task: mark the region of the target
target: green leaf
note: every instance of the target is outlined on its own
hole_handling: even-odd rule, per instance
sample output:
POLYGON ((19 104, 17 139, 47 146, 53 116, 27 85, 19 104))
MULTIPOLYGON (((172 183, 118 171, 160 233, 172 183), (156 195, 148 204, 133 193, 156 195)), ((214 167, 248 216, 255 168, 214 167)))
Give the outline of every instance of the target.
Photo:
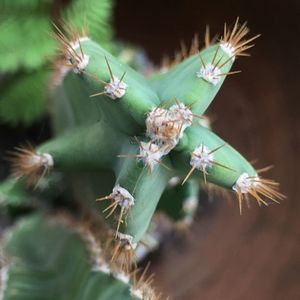
POLYGON ((43 65, 47 62, 47 58, 54 53, 55 41, 48 35, 52 30, 52 28, 49 16, 42 14, 19 14, 8 14, 4 15, 0 14, 2 20, 0 24, 0 71, 5 72, 12 72, 21 69, 26 69, 31 70, 36 69, 43 65))
POLYGON ((7 10, 9 9, 13 10, 17 12, 21 12, 25 10, 23 9, 30 11, 41 8, 42 7, 48 6, 54 1, 50 0, 12 0, 14 1, 8 0, 0 0, 0 3, 3 8, 3 9, 7 10))
POLYGON ((47 96, 47 83, 49 76, 49 71, 42 70, 32 73, 22 73, 10 79, 6 85, 2 84, 2 91, 0 101, 0 115, 1 121, 14 125, 21 123, 25 125, 29 125, 43 116, 46 110, 47 96))

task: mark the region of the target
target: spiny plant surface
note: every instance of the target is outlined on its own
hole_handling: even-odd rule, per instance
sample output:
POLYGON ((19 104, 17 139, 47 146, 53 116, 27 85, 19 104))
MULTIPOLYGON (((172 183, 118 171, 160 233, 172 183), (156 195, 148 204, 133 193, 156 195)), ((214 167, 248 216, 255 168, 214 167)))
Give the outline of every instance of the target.
MULTIPOLYGON (((247 38, 248 30, 245 24, 240 25, 238 19, 230 30, 225 23, 223 35, 219 41, 211 41, 207 30, 204 49, 200 50, 197 39, 193 42, 190 52, 184 49, 176 60, 146 78, 119 60, 97 43, 88 37, 87 30, 80 34, 67 28, 58 28, 54 39, 60 43, 59 54, 55 61, 55 70, 51 84, 51 115, 55 137, 36 147, 19 147, 12 153, 13 173, 20 181, 29 183, 39 190, 44 181, 50 181, 57 172, 64 175, 63 183, 78 202, 80 211, 97 212, 97 219, 105 221, 106 228, 111 234, 109 258, 123 273, 128 274, 136 261, 142 245, 154 245, 151 233, 156 230, 150 224, 156 211, 161 211, 177 222, 178 227, 185 228, 191 224, 198 205, 199 184, 219 186, 236 194, 240 212, 244 203, 253 197, 260 206, 279 201, 285 197, 278 191, 278 183, 260 176, 267 168, 257 170, 237 151, 209 129, 207 120, 203 115, 217 93, 226 77, 239 72, 230 70, 237 57, 248 56, 246 51, 253 46, 252 42, 257 36, 247 38)), ((132 296, 142 299, 159 299, 156 294, 149 295, 140 289, 132 296)), ((16 181, 3 191, 8 194, 18 190, 16 181)), ((44 190, 51 194, 54 187, 44 183, 44 190)), ((39 279, 34 273, 30 285, 39 279)), ((109 280, 102 273, 100 280, 109 280)), ((32 275, 32 269, 29 265, 27 271, 32 275)), ((12 243, 20 243, 17 237, 12 243)), ((24 262, 26 265, 28 257, 23 257, 24 262)), ((146 281, 146 291, 150 284, 146 281)))
POLYGON ((5 284, 5 289, 1 299, 15 300, 20 299, 50 300, 55 299, 87 299, 99 300, 118 299, 122 300, 143 299, 159 300, 160 298, 150 286, 153 276, 146 276, 146 270, 139 277, 136 272, 129 274, 124 273, 108 262, 105 256, 105 252, 96 236, 88 227, 69 218, 65 215, 47 216, 46 222, 42 214, 35 214, 18 222, 12 234, 7 236, 6 251, 10 253, 10 259, 5 262, 5 266, 2 270, 2 284, 5 284), (42 247, 37 247, 37 239, 42 247))

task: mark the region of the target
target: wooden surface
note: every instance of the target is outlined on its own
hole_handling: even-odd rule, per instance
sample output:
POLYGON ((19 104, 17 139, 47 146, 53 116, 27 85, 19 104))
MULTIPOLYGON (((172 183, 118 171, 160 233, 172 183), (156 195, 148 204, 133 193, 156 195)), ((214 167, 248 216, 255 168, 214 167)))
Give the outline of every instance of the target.
POLYGON ((201 1, 154 1, 122 0, 117 3, 115 20, 118 36, 143 46, 152 59, 157 62, 166 53, 171 54, 179 45, 180 38, 188 42, 196 31, 203 33, 206 23, 211 24, 212 32, 221 32, 224 21, 233 22, 238 15, 243 20, 248 20, 253 33, 262 33, 262 37, 257 41, 257 46, 251 51, 252 57, 239 60, 234 69, 242 69, 242 73, 227 79, 209 111, 216 119, 214 127, 219 134, 246 156, 249 160, 258 159, 257 167, 274 164, 276 168, 267 175, 282 183, 282 190, 289 198, 281 204, 259 209, 255 204, 240 217, 236 201, 230 202, 220 199, 200 215, 187 241, 174 240, 168 242, 160 253, 154 259, 152 268, 156 275, 156 285, 172 299, 195 300, 233 300, 238 299, 289 300, 300 299, 300 237, 299 160, 299 113, 300 91, 299 71, 300 5, 295 1, 211 1, 211 5, 201 1))

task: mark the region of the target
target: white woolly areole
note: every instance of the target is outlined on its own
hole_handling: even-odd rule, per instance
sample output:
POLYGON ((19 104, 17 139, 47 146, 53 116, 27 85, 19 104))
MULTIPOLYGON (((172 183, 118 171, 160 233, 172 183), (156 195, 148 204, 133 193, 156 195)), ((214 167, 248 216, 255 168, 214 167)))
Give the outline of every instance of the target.
POLYGON ((210 83, 214 85, 215 85, 219 82, 221 78, 220 73, 221 75, 221 72, 219 68, 210 63, 209 63, 205 65, 205 67, 202 66, 200 70, 196 73, 197 75, 197 77, 201 78, 210 83))
POLYGON ((191 196, 184 200, 183 205, 183 209, 184 213, 189 214, 191 214, 195 212, 198 206, 198 201, 197 197, 191 196))
POLYGON ((54 90, 55 87, 57 87, 62 84, 63 81, 65 77, 68 73, 70 69, 68 66, 61 64, 55 73, 55 76, 53 76, 52 83, 53 84, 49 87, 54 90))
POLYGON ((193 118, 193 114, 183 103, 179 103, 174 105, 168 109, 159 108, 155 108, 150 112, 148 114, 146 121, 146 125, 147 129, 146 134, 150 139, 159 145, 164 147, 165 155, 172 149, 176 146, 183 134, 184 130, 192 124, 193 118))
POLYGON ((77 50, 80 46, 81 43, 86 41, 90 40, 89 37, 85 36, 86 37, 81 37, 75 41, 71 42, 70 44, 72 49, 69 49, 71 52, 73 48, 74 51, 75 50, 77 50))
POLYGON ((28 163, 33 167, 37 165, 47 167, 45 168, 53 167, 54 163, 53 158, 50 154, 46 153, 41 154, 39 153, 35 153, 37 154, 32 154, 28 159, 28 163))
POLYGON ((146 134, 150 139, 155 140, 157 139, 157 132, 162 125, 166 122, 167 116, 167 110, 162 108, 155 108, 151 111, 149 112, 146 121, 146 127, 147 129, 146 134))
MULTIPOLYGON (((244 194, 248 193, 252 188, 256 186, 258 182, 255 182, 253 178, 249 178, 249 174, 248 173, 244 173, 240 175, 235 184, 232 188, 235 191, 244 194)), ((258 175, 257 177, 256 175, 257 180, 259 179, 258 175)))
POLYGON ((119 232, 116 233, 116 238, 121 241, 125 241, 129 243, 127 244, 133 245, 132 241, 133 239, 134 238, 130 235, 119 232))
POLYGON ((5 291, 7 287, 7 283, 9 278, 9 265, 5 265, 1 267, 0 274, 0 300, 4 299, 5 291))
POLYGON ((134 199, 132 195, 125 189, 120 186, 121 185, 116 185, 113 189, 113 190, 110 196, 119 206, 124 208, 127 209, 134 205, 134 199))
POLYGON ((130 277, 126 274, 122 272, 117 272, 113 274, 116 279, 119 279, 117 280, 124 282, 122 283, 128 284, 130 280, 130 277))
POLYGON ((140 145, 140 151, 139 155, 138 160, 143 162, 146 166, 148 166, 151 171, 153 171, 154 166, 159 162, 161 158, 164 154, 158 146, 150 141, 151 142, 144 143, 146 142, 141 142, 140 145))
POLYGON ((175 176, 171 178, 168 183, 168 187, 171 187, 169 188, 177 186, 181 181, 180 177, 176 176, 175 176))
POLYGON ((185 126, 190 126, 192 123, 193 119, 193 115, 192 111, 188 108, 182 103, 179 103, 174 105, 169 108, 169 116, 184 123, 185 126))
POLYGON ((139 299, 144 299, 144 293, 143 289, 139 288, 136 288, 132 287, 131 286, 130 291, 131 296, 135 297, 139 299))
POLYGON ((79 74, 80 74, 84 71, 87 66, 89 62, 89 56, 85 54, 84 53, 82 58, 81 56, 81 58, 77 64, 75 65, 73 69, 74 73, 79 74))
POLYGON ((202 144, 200 146, 195 149, 192 153, 190 162, 191 166, 199 170, 204 172, 205 171, 212 166, 211 160, 212 162, 213 160, 213 153, 210 153, 210 151, 207 147, 202 144))
POLYGON ((106 274, 110 274, 111 272, 109 265, 105 263, 102 263, 96 266, 93 266, 92 270, 96 272, 101 272, 106 274))
POLYGON ((126 92, 126 90, 128 86, 126 83, 120 80, 115 76, 114 75, 112 79, 111 77, 110 83, 107 84, 104 89, 107 96, 114 100, 118 98, 120 98, 124 96, 126 92))
POLYGON ((235 59, 235 49, 232 44, 224 41, 221 41, 220 46, 223 51, 227 54, 228 54, 229 57, 232 57, 233 62, 235 59))

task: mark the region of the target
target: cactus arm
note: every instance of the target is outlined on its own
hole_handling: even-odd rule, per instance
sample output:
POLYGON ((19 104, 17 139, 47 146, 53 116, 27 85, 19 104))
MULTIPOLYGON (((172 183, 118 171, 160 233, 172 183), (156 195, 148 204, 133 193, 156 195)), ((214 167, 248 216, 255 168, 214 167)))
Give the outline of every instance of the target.
MULTIPOLYGON (((115 182, 127 190, 134 198, 135 202, 130 211, 126 219, 126 224, 121 229, 122 232, 133 237, 133 243, 139 241, 147 229, 154 213, 158 202, 170 178, 174 176, 174 172, 170 168, 170 163, 167 157, 163 162, 169 169, 161 165, 156 165, 151 173, 143 164, 136 161, 137 160, 128 158, 115 167, 117 181, 115 182)), ((137 145, 129 145, 123 150, 130 154, 137 152, 137 145)))
MULTIPOLYGON (((231 189, 241 174, 247 173, 251 176, 255 176, 256 172, 249 162, 237 151, 214 133, 208 129, 199 125, 188 128, 185 133, 187 138, 187 143, 180 147, 181 151, 174 151, 172 154, 172 161, 176 167, 181 169, 186 175, 190 168, 191 169, 190 161, 192 152, 203 143, 208 149, 212 150, 222 146, 222 147, 213 153, 214 157, 213 160, 233 170, 231 170, 214 164, 206 176, 207 181, 214 183, 223 187, 231 189), (183 169, 182 166, 186 166, 183 169)), ((202 172, 195 170, 194 174, 195 178, 203 177, 202 172)))
POLYGON ((169 71, 162 75, 152 79, 153 83, 152 84, 162 101, 166 102, 176 97, 180 101, 187 105, 192 105, 192 109, 195 114, 202 115, 210 104, 219 90, 224 80, 232 65, 233 61, 218 45, 213 45, 204 49, 198 54, 193 55, 174 67, 169 71), (202 78, 199 78, 197 74, 203 67, 203 62, 206 66, 210 63, 218 69, 222 75, 216 75, 216 80, 215 84, 209 82, 202 78))
POLYGON ((83 127, 69 131, 62 135, 44 144, 37 148, 37 152, 42 153, 47 153, 52 156, 54 163, 53 168, 59 170, 77 170, 81 171, 94 170, 98 170, 111 167, 117 156, 123 143, 128 139, 125 135, 111 127, 105 122, 99 122, 88 127, 83 127))
POLYGON ((99 83, 96 83, 87 76, 83 76, 69 72, 65 77, 62 85, 58 86, 53 92, 53 98, 54 98, 52 110, 54 128, 56 132, 61 134, 63 130, 83 126, 95 124, 101 120, 104 120, 120 130, 130 134, 136 134, 138 128, 136 123, 128 114, 124 114, 123 110, 119 105, 119 103, 112 103, 113 100, 109 99, 106 97, 89 97, 94 93, 96 88, 102 88, 99 83))
MULTIPOLYGON (((148 112, 151 107, 159 104, 160 102, 158 97, 154 90, 153 91, 145 79, 131 68, 119 62, 115 57, 95 43, 89 40, 86 41, 82 42, 82 48, 85 54, 90 57, 90 62, 86 68, 86 73, 91 75, 93 78, 97 78, 105 82, 110 82, 111 76, 107 65, 108 63, 114 76, 118 77, 120 80, 124 74, 124 82, 128 86, 123 97, 117 100, 118 106, 122 107, 124 111, 130 114, 139 125, 144 125, 145 114, 148 112)), ((103 86, 98 83, 96 84, 95 80, 91 80, 92 94, 99 92, 103 86)), ((113 104, 111 100, 109 103, 113 104)))
POLYGON ((103 256, 100 252, 98 257, 94 257, 93 251, 98 243, 89 243, 92 239, 89 232, 85 231, 84 227, 76 228, 77 224, 65 224, 66 220, 47 219, 47 217, 40 215, 33 215, 22 220, 10 233, 5 243, 5 254, 8 259, 8 272, 6 287, 3 293, 4 295, 3 300, 50 300, 54 299, 61 300, 78 299, 95 300, 117 299, 128 300, 137 299, 130 295, 130 285, 117 279, 116 275, 110 272, 109 266, 105 267, 105 262, 103 256))

